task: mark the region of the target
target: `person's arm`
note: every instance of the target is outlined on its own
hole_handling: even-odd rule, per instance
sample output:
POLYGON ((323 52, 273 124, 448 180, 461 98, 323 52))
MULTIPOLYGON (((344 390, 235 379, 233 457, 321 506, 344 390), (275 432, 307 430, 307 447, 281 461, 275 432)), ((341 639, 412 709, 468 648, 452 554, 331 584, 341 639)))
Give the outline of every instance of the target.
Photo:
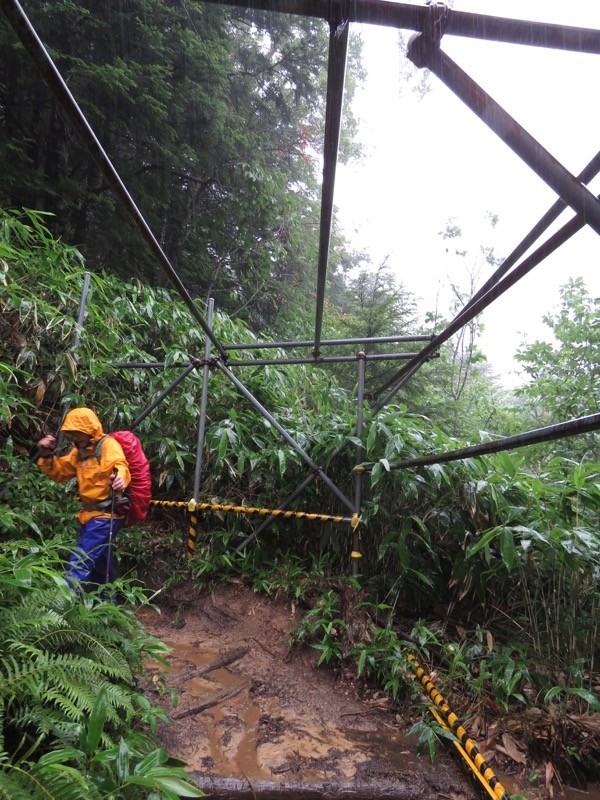
POLYGON ((76 475, 76 466, 74 458, 76 452, 75 448, 65 456, 57 457, 54 454, 56 446, 56 438, 50 434, 38 441, 38 447, 40 451, 40 456, 37 461, 39 468, 53 480, 59 483, 65 483, 76 475))
POLYGON ((118 493, 124 491, 129 484, 131 478, 127 461, 120 444, 109 436, 104 443, 102 451, 101 469, 103 474, 106 475, 110 486, 118 493))

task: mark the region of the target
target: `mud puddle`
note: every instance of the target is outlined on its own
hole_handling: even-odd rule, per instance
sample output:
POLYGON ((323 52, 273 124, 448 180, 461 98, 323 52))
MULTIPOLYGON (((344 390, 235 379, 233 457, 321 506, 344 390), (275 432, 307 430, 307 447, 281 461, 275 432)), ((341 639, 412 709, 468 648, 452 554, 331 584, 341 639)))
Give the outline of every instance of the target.
POLYGON ((303 798, 328 794, 338 797, 443 798, 447 800, 474 800, 482 795, 460 763, 439 747, 433 766, 427 756, 417 756, 415 737, 407 737, 408 722, 393 715, 382 697, 359 698, 353 682, 325 668, 315 668, 319 653, 309 648, 289 653, 287 642, 297 616, 287 604, 259 597, 244 587, 226 586, 160 615, 147 609, 142 611, 143 622, 150 631, 172 647, 167 684, 178 692, 176 708, 162 698, 172 723, 161 730, 161 738, 169 753, 184 760, 198 785, 214 797, 303 798))

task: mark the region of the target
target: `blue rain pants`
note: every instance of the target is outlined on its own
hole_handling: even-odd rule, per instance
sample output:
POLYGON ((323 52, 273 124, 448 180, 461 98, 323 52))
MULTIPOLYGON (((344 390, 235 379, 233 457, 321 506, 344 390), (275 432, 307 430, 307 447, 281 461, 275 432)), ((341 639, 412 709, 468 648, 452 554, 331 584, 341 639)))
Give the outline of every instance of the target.
MULTIPOLYGON (((79 527, 79 539, 76 547, 69 559, 66 578, 69 584, 76 590, 80 584, 91 584, 102 585, 108 583, 112 583, 115 578, 115 573, 112 550, 109 546, 111 523, 110 518, 96 517, 79 527)), ((124 519, 112 519, 112 544, 114 545, 115 536, 124 523, 124 519)), ((86 590, 92 590, 94 586, 87 586, 86 590)))

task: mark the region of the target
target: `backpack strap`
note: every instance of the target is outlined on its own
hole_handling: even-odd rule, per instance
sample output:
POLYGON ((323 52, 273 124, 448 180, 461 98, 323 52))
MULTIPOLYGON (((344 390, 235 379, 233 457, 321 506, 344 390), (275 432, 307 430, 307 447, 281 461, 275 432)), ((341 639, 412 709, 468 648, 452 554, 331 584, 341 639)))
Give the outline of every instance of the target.
MULTIPOLYGON (((81 503, 79 509, 85 511, 109 511, 112 505, 112 498, 110 498, 94 503, 81 503)), ((124 506, 129 506, 129 497, 125 494, 115 499, 114 507, 116 512, 121 513, 124 506)))
POLYGON ((109 436, 105 434, 97 441, 95 449, 93 453, 82 453, 80 449, 78 452, 80 461, 83 463, 91 458, 96 458, 100 462, 101 455, 103 443, 109 436))

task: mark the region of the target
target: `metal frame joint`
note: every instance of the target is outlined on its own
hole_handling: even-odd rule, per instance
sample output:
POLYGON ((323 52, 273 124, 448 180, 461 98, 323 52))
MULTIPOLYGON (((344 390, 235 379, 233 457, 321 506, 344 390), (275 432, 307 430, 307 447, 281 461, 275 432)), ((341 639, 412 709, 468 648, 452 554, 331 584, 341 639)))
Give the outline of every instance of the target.
POLYGON ((407 49, 407 57, 414 63, 417 68, 430 68, 434 51, 438 49, 448 21, 449 9, 444 2, 429 2, 428 11, 422 31, 410 37, 407 49))
POLYGON ((338 37, 344 32, 345 28, 349 23, 350 13, 350 4, 349 0, 329 0, 329 5, 328 20, 330 29, 334 36, 338 37))

